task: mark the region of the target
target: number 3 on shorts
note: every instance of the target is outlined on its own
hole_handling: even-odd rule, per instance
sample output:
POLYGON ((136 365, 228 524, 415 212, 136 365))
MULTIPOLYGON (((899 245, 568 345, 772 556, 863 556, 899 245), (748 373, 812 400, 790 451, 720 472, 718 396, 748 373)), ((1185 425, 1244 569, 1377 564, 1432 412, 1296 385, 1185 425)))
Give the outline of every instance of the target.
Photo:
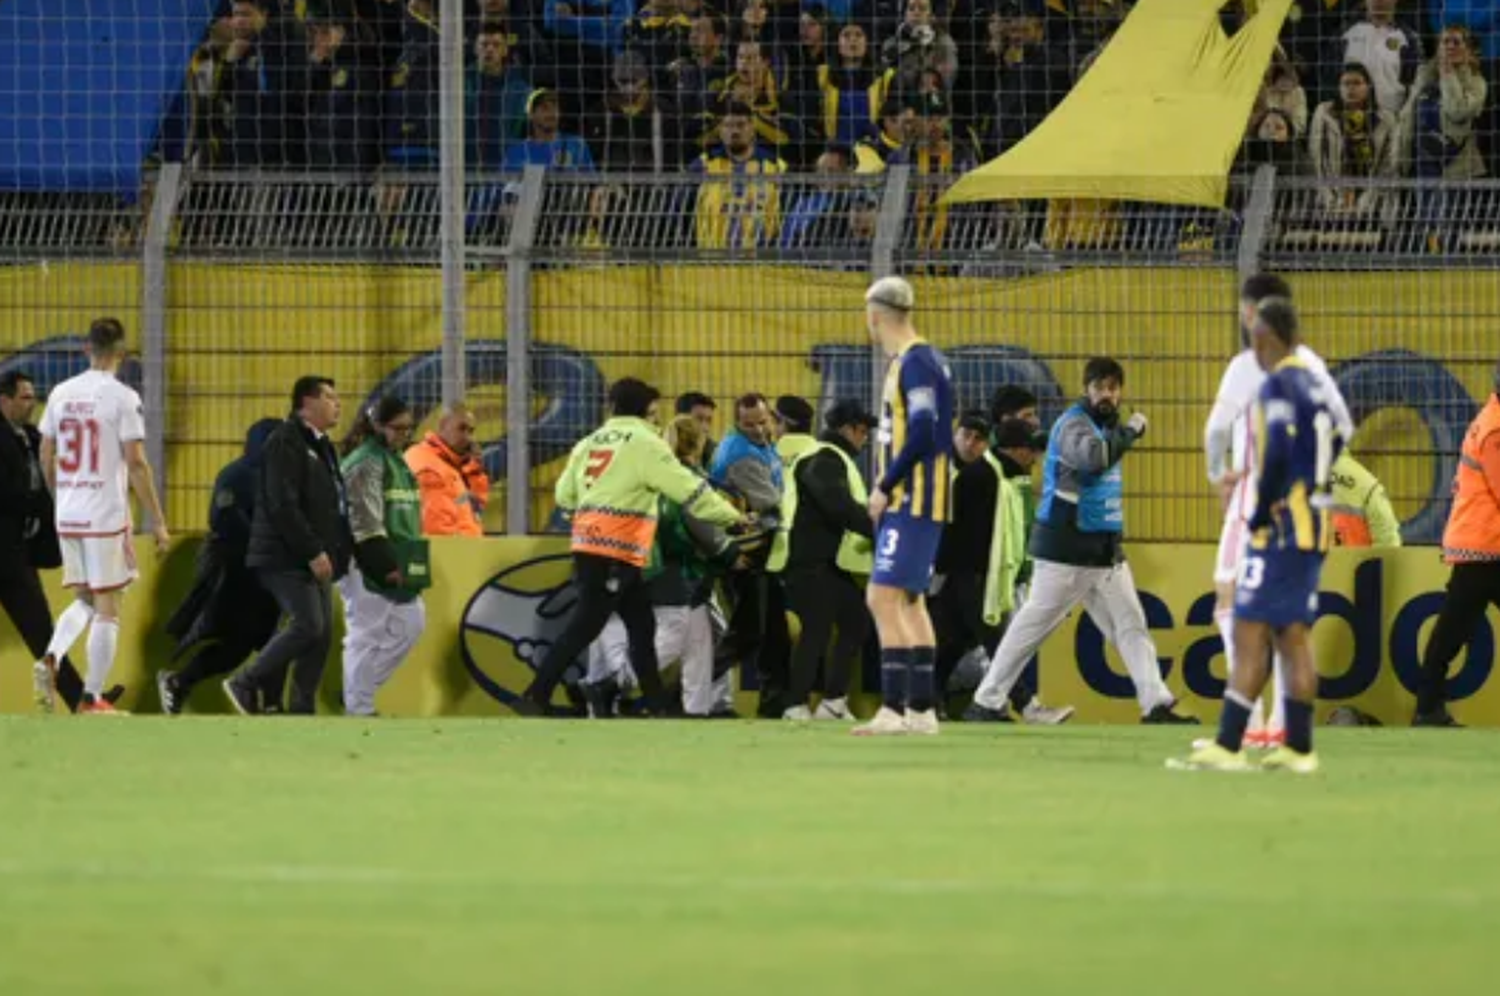
POLYGON ((1258 590, 1264 581, 1265 565, 1264 559, 1260 557, 1248 557, 1243 561, 1239 582, 1240 587, 1246 590, 1253 591, 1258 590))
POLYGON ((888 529, 885 533, 883 544, 879 552, 882 557, 893 557, 896 552, 899 540, 899 533, 893 529, 888 529))

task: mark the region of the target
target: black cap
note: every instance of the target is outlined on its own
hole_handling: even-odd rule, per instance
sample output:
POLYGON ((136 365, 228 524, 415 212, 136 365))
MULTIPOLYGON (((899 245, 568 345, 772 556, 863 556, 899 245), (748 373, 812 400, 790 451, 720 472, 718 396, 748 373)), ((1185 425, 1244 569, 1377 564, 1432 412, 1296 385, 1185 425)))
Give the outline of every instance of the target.
POLYGON ((824 420, 827 428, 834 430, 853 425, 862 425, 867 428, 874 428, 878 423, 878 419, 867 410, 863 403, 855 399, 843 399, 834 403, 825 413, 824 420))
POLYGON ((815 416, 814 408, 807 401, 797 396, 784 395, 777 398, 774 405, 774 411, 777 418, 790 432, 810 432, 815 416))
POLYGON ((971 409, 963 412, 958 421, 959 428, 968 430, 987 435, 991 428, 991 421, 984 411, 977 409, 971 409))

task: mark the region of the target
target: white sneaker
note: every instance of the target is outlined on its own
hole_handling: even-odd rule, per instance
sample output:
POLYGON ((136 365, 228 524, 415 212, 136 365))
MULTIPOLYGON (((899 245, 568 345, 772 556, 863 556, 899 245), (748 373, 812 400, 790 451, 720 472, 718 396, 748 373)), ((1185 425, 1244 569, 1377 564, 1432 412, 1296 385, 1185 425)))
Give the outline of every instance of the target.
POLYGON ((46 714, 54 713, 56 706, 55 673, 55 663, 49 655, 33 664, 34 703, 38 712, 46 714))
POLYGON ((797 722, 809 722, 813 719, 813 715, 806 705, 799 705, 788 708, 783 712, 782 720, 797 722))
POLYGON ((940 728, 935 710, 917 711, 908 709, 905 717, 907 732, 912 735, 938 735, 940 728))
POLYGON ((1075 707, 1071 706, 1051 707, 1044 704, 1037 698, 1033 698, 1026 706, 1022 713, 1023 722, 1028 725, 1060 725, 1067 722, 1075 712, 1075 707))
POLYGON ((831 721, 850 722, 855 721, 857 717, 849 710, 847 700, 843 697, 822 700, 813 715, 813 719, 821 721, 831 721))
POLYGON ((854 736, 897 736, 907 734, 909 731, 905 715, 883 705, 875 716, 868 722, 854 727, 851 732, 854 736))

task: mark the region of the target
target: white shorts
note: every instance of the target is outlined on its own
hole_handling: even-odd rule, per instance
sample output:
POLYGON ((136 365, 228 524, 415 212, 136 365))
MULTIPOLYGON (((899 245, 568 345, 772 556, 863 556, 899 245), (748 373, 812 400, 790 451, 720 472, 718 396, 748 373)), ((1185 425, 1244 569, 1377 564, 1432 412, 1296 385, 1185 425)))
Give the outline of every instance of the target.
POLYGON ((1232 584, 1237 583, 1240 565, 1248 540, 1248 526, 1246 520, 1235 511, 1225 516, 1217 552, 1213 579, 1216 585, 1232 584))
POLYGON ((63 583, 65 587, 82 588, 95 592, 107 592, 125 588, 137 578, 138 572, 131 533, 127 530, 113 536, 59 537, 63 564, 63 583))

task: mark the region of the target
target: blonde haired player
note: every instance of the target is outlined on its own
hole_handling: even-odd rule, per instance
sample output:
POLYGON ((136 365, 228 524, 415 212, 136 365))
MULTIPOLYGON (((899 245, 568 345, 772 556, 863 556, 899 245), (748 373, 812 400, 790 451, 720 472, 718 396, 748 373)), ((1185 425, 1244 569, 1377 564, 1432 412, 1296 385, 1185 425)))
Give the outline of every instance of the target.
MULTIPOLYGON (((1267 375, 1256 360, 1254 349, 1246 347, 1231 360, 1223 375, 1213 408, 1205 425, 1205 450, 1209 480, 1217 486, 1225 509, 1214 574, 1216 594, 1215 622, 1223 638, 1226 662, 1231 675, 1236 664, 1233 613, 1236 583, 1249 537, 1247 523, 1253 511, 1256 484, 1252 472, 1257 447, 1250 412, 1267 375)), ((1297 343, 1294 352, 1297 360, 1307 368, 1317 386, 1322 389, 1336 428, 1345 445, 1352 438, 1354 429, 1348 408, 1323 360, 1305 344, 1297 343)), ((1260 303, 1269 300, 1291 301, 1291 288, 1283 278, 1268 273, 1249 277, 1241 287, 1239 306, 1242 342, 1248 342, 1249 331, 1256 326, 1260 303)), ((1256 701, 1245 740, 1248 747, 1278 746, 1284 739, 1283 705, 1284 665, 1279 653, 1275 661, 1272 718, 1267 727, 1261 701, 1256 701)))
POLYGON ((90 369, 60 384, 49 395, 41 426, 41 463, 48 486, 55 493, 56 525, 62 551, 65 586, 75 590, 75 600, 59 617, 51 643, 38 667, 38 693, 45 709, 54 706, 55 665, 88 627, 87 671, 80 713, 111 714, 117 712, 101 695, 117 652, 121 595, 137 576, 131 533, 130 490, 150 513, 158 552, 165 552, 170 539, 145 452, 142 404, 139 395, 116 378, 125 354, 125 328, 113 317, 93 321, 86 340, 90 369))

